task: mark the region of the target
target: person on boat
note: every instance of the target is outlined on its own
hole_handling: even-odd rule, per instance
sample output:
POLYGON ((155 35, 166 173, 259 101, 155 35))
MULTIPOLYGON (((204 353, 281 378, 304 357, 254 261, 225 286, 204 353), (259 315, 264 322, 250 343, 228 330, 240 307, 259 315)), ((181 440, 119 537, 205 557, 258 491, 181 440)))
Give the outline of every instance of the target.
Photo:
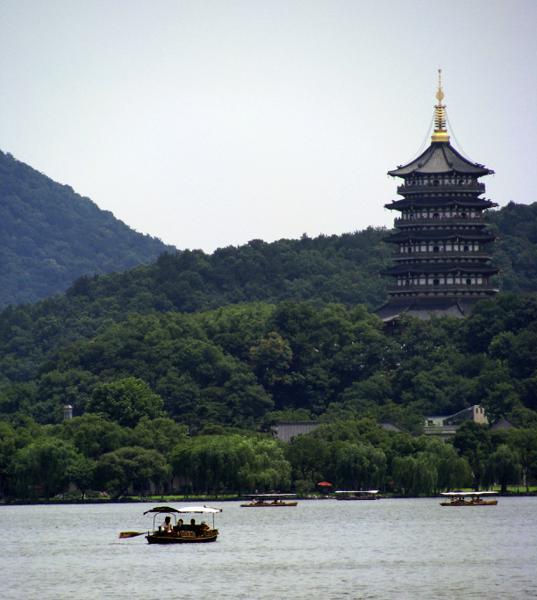
POLYGON ((174 528, 173 528, 175 532, 179 532, 184 529, 184 524, 182 519, 179 519, 177 523, 174 528))
POLYGON ((173 527, 171 523, 171 518, 170 516, 166 516, 163 524, 162 525, 162 530, 166 533, 170 533, 173 531, 173 527))
POLYGON ((190 527, 188 528, 196 534, 194 535, 198 535, 199 531, 199 525, 197 525, 194 518, 192 518, 190 522, 190 527))

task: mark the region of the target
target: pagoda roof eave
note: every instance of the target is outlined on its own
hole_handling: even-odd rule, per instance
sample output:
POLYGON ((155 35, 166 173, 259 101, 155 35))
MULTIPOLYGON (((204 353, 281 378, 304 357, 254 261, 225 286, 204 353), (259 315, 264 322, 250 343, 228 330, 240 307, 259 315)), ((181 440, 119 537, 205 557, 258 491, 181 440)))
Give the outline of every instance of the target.
POLYGON ((413 240, 418 241, 430 241, 439 240, 458 239, 491 242, 497 237, 488 231, 478 230, 447 230, 443 229, 441 230, 397 231, 386 237, 385 241, 389 243, 396 243, 413 240))
POLYGON ((478 177, 495 173, 493 171, 478 163, 474 163, 464 157, 447 142, 432 142, 430 146, 419 156, 407 164, 398 166, 397 168, 387 173, 392 176, 405 177, 416 174, 429 175, 438 175, 454 173, 473 175, 478 177))
POLYGON ((436 206, 440 207, 445 206, 457 205, 462 206, 482 208, 490 208, 497 207, 499 204, 486 199, 458 197, 444 197, 440 198, 430 197, 421 197, 417 198, 411 199, 406 198, 398 200, 392 200, 390 204, 385 204, 384 207, 390 210, 397 210, 414 206, 419 207, 436 206))
POLYGON ((395 321, 405 315, 411 316, 420 319, 429 320, 432 315, 441 316, 448 316, 462 318, 469 314, 477 302, 483 299, 483 297, 476 297, 472 298, 456 295, 452 296, 431 298, 416 297, 396 298, 392 297, 384 304, 373 312, 386 323, 395 321))
POLYGON ((474 273, 478 273, 486 275, 492 275, 497 273, 498 269, 491 265, 479 263, 471 264, 465 264, 455 263, 451 264, 441 263, 413 263, 397 265, 384 270, 380 273, 383 275, 416 274, 447 273, 453 272, 474 273))

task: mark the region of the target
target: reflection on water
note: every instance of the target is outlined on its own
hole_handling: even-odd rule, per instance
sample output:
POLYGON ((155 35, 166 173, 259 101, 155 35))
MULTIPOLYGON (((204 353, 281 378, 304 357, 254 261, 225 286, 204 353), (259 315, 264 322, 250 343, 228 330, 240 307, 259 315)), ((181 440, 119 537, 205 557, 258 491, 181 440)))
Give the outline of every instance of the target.
POLYGON ((141 514, 150 504, 85 505, 0 507, 0 522, 3 538, 0 578, 2 599, 174 599, 318 599, 519 598, 537 597, 537 498, 500 498, 497 507, 440 508, 438 499, 382 500, 371 502, 301 501, 296 508, 244 509, 236 502, 211 503, 224 509, 215 519, 221 534, 216 544, 149 546, 143 536, 119 541, 119 530, 144 530, 151 526, 152 518, 141 514))

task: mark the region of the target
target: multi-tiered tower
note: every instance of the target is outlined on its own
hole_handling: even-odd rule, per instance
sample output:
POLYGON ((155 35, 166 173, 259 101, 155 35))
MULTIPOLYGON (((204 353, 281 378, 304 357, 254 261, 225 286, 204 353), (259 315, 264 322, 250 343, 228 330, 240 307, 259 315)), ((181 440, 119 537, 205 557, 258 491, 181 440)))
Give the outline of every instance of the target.
POLYGON ((472 162, 464 157, 451 146, 447 129, 440 70, 433 132, 429 148, 414 160, 389 172, 391 176, 404 179, 396 191, 405 199, 392 201, 386 208, 401 212, 394 224, 396 231, 385 240, 394 244, 393 265, 382 273, 392 278, 388 302, 376 312, 383 320, 389 321, 405 313, 425 319, 435 314, 465 316, 476 301, 497 292, 490 279, 498 270, 490 264, 490 244, 495 239, 484 223, 484 210, 497 205, 481 197, 485 191, 485 185, 479 182, 479 178, 494 172, 480 164, 472 162))

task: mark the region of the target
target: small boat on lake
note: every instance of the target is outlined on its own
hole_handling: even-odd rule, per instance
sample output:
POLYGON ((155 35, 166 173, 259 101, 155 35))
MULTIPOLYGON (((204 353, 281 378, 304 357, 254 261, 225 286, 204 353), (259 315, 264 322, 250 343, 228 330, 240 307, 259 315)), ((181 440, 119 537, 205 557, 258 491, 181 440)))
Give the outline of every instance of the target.
POLYGON ((214 524, 214 514, 221 513, 222 509, 205 506, 188 506, 176 509, 168 506, 159 506, 144 512, 144 515, 153 514, 153 531, 142 532, 128 531, 119 533, 119 538, 128 538, 146 534, 146 539, 149 544, 205 543, 216 541, 219 533, 214 524), (195 517, 191 518, 189 523, 183 523, 183 519, 178 515, 191 515, 194 514, 212 515, 212 528, 203 521, 199 523, 195 523, 195 517), (156 519, 163 516, 165 517, 163 522, 157 526, 156 519))
POLYGON ((296 494, 254 494, 245 496, 249 498, 249 502, 239 505, 242 507, 290 507, 297 506, 297 501, 290 499, 296 498, 296 494))
POLYGON ((381 497, 378 494, 379 490, 335 490, 335 496, 337 500, 347 500, 351 501, 356 500, 360 501, 363 500, 377 500, 381 497))
POLYGON ((492 506, 497 505, 497 499, 487 499, 483 497, 496 494, 498 492, 491 491, 467 492, 455 491, 453 492, 445 492, 440 494, 443 496, 449 498, 449 500, 439 504, 442 506, 492 506))

